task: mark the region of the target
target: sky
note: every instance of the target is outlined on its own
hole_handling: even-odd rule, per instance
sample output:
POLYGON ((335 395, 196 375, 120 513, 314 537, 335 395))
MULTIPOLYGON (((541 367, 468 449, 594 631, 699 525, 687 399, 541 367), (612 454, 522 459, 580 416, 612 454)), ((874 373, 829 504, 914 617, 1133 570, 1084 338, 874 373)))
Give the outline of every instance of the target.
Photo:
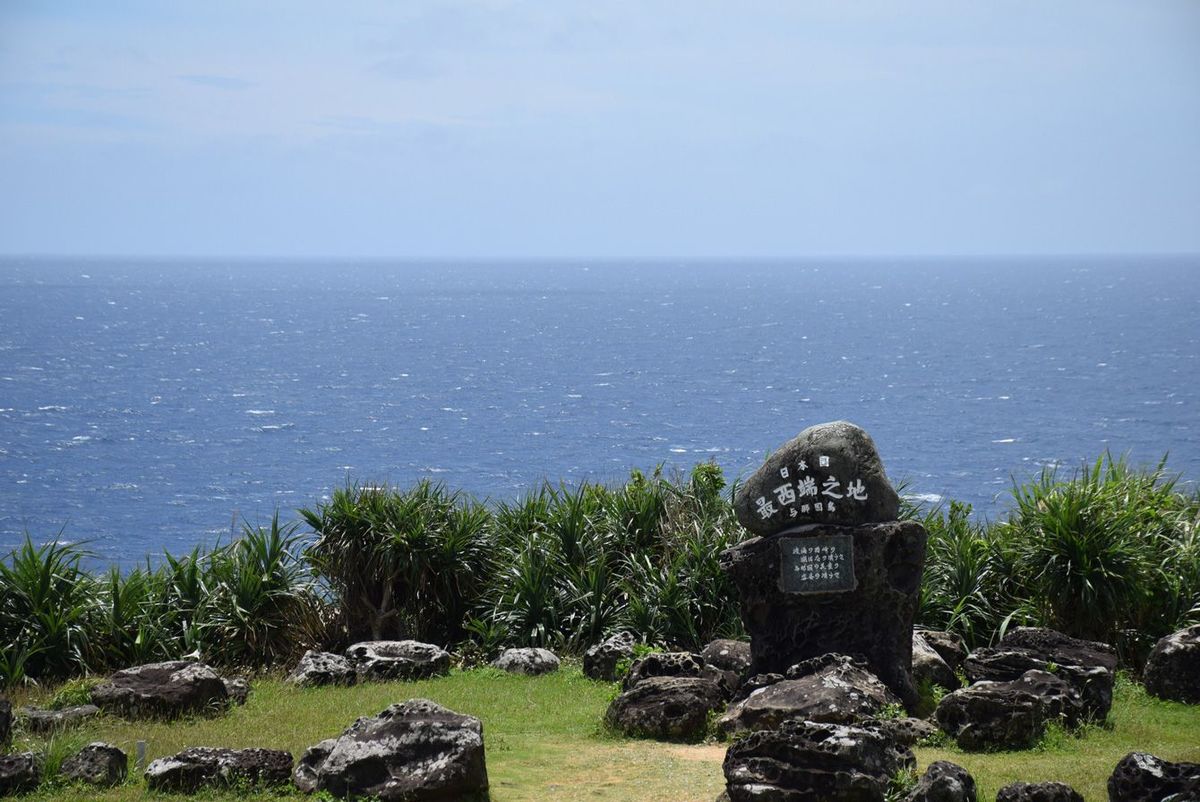
POLYGON ((403 2, 33 2, 0 2, 0 253, 206 257, 554 258, 789 258, 818 255, 1200 253, 1200 2, 1190 0, 930 2, 926 0, 542 2, 407 0, 403 2))

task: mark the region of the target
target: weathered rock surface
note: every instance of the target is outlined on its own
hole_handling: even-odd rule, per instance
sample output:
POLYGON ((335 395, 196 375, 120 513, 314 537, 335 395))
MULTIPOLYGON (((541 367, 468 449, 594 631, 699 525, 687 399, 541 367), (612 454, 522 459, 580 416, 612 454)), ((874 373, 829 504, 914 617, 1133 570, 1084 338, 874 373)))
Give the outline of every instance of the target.
POLYGON ((46 734, 67 729, 78 726, 100 713, 100 708, 90 704, 54 710, 48 710, 32 708, 23 708, 20 712, 20 716, 27 731, 36 734, 46 734))
POLYGON ((543 648, 511 648, 506 650, 491 664, 495 667, 508 672, 535 676, 557 671, 560 666, 560 659, 552 652, 543 648))
POLYGON ((929 738, 938 734, 938 728, 928 720, 910 717, 875 719, 866 719, 861 722, 861 726, 879 730, 900 746, 910 748, 929 738))
POLYGON ((238 784, 265 786, 286 784, 291 777, 293 760, 292 755, 285 751, 254 748, 244 749, 233 749, 209 747, 191 747, 172 756, 156 759, 149 764, 145 773, 148 788, 153 791, 193 793, 207 787, 222 787, 238 784))
POLYGON ((898 749, 884 734, 869 728, 791 720, 774 729, 755 732, 730 744, 723 765, 729 799, 733 802, 882 802, 891 778, 898 770, 916 765, 912 753, 906 749, 898 749))
POLYGON ((1112 647, 1105 644, 1073 638, 1053 630, 1041 628, 1018 628, 1005 636, 997 647, 977 649, 969 655, 964 664, 967 675, 972 682, 987 680, 1007 681, 1017 679, 1029 670, 1045 670, 1053 664, 1055 674, 1073 685, 1080 693, 1084 702, 1086 716, 1103 722, 1111 707, 1117 657, 1112 647))
POLYGON ((653 677, 703 677, 705 673, 706 661, 697 654, 686 652, 655 652, 634 660, 622 681, 622 690, 628 690, 640 682, 653 677))
POLYGON ((1108 794, 1110 802, 1164 802, 1169 798, 1174 802, 1191 802, 1200 799, 1200 763, 1171 763, 1148 753, 1130 752, 1118 763, 1108 781, 1108 794))
POLYGON ((701 651, 700 656, 709 664, 723 671, 734 672, 743 676, 749 669, 752 661, 750 642, 726 639, 719 639, 710 642, 701 651))
POLYGON ((709 713, 722 709, 726 695, 716 683, 699 677, 677 676, 657 676, 644 679, 616 697, 607 710, 605 719, 609 726, 631 736, 670 740, 694 740, 705 737, 709 713))
POLYGON ((864 668, 862 664, 844 655, 830 654, 799 663, 788 670, 787 678, 754 691, 748 696, 732 705, 718 723, 719 729, 725 733, 771 729, 790 719, 830 723, 852 724, 877 716, 887 705, 900 705, 900 700, 876 677, 864 668))
POLYGON ((7 755, 0 755, 0 796, 15 794, 35 789, 41 781, 41 767, 37 757, 32 751, 7 755))
POLYGON ((952 632, 919 628, 915 631, 920 633, 930 647, 936 651, 953 671, 957 673, 962 667, 968 653, 963 639, 958 635, 952 632))
POLYGON ((0 750, 4 749, 11 739, 12 717, 13 719, 11 703, 7 698, 0 697, 0 750))
POLYGON ((125 780, 128 770, 128 759, 126 754, 116 746, 102 742, 93 742, 74 755, 64 760, 60 768, 60 774, 71 781, 80 782, 102 787, 108 787, 119 784, 125 780))
POLYGON ((610 682, 618 679, 616 672, 618 665, 623 661, 632 659, 634 653, 635 639, 630 632, 620 632, 587 649, 583 658, 583 673, 591 679, 610 682))
POLYGON ((951 668, 942 657, 929 643, 921 632, 914 631, 912 635, 912 678, 919 685, 923 682, 939 685, 948 690, 954 690, 960 687, 961 683, 951 668))
POLYGON ((1043 671, 1027 671, 1020 679, 1004 682, 983 681, 953 692, 943 698, 936 711, 937 720, 941 728, 956 739, 962 748, 970 750, 997 748, 1023 748, 1033 745, 1044 733, 1047 722, 1059 720, 1068 728, 1076 727, 1084 718, 1084 706, 1079 693, 1071 684, 1056 676, 1043 671))
POLYGON ((1083 797, 1069 785, 1059 782, 1043 782, 1037 783, 1017 782, 1005 786, 997 793, 996 802, 1084 802, 1083 797))
POLYGON ((1200 624, 1176 632, 1159 640, 1152 651, 1145 666, 1144 679, 1147 692, 1160 698, 1192 704, 1200 704, 1200 624))
POLYGON ((228 703, 228 692, 222 678, 209 666, 199 663, 184 661, 170 661, 143 665, 115 672, 107 682, 92 689, 92 702, 105 712, 130 718, 155 717, 170 718, 192 713, 211 714, 223 711, 228 703))
POLYGON ((400 680, 422 679, 448 674, 450 661, 448 652, 434 645, 411 640, 397 641, 371 641, 354 644, 345 650, 345 656, 354 665, 359 681, 400 680))
POLYGON ((296 786, 304 792, 327 791, 337 797, 377 797, 386 801, 421 802, 428 800, 447 802, 482 796, 488 787, 482 728, 477 718, 456 713, 428 700, 416 699, 391 706, 376 716, 359 718, 337 738, 326 740, 308 749, 299 762, 292 777, 296 786))
POLYGON ((910 673, 912 661, 912 622, 916 610, 925 554, 926 532, 919 523, 904 521, 854 527, 820 526, 785 537, 753 537, 722 553, 719 561, 738 589, 742 620, 751 637, 752 664, 748 674, 781 673, 795 663, 830 652, 863 655, 869 668, 912 710, 919 701, 910 673), (782 590, 783 549, 795 538, 848 536, 852 542, 852 561, 855 589, 841 592, 793 593, 782 590))
POLYGON ((863 429, 845 420, 811 426, 769 456, 763 465, 741 485, 734 499, 734 510, 741 524, 754 535, 767 536, 804 524, 833 524, 847 526, 895 521, 899 515, 899 497, 888 480, 874 443, 863 429), (831 512, 823 506, 834 501, 831 512), (805 487, 813 488, 812 494, 805 494, 805 487), (801 513, 807 501, 809 509, 801 513))
POLYGON ((357 679, 357 674, 352 663, 345 657, 333 653, 308 650, 301 658, 297 665, 287 677, 285 682, 301 687, 317 687, 329 685, 354 685, 357 679))
POLYGON ((937 761, 931 764, 915 786, 905 798, 903 802, 977 802, 977 793, 974 779, 963 766, 947 761, 937 761))
POLYGON ((230 703, 236 705, 244 705, 248 700, 250 692, 250 685, 248 679, 241 677, 236 678, 223 678, 223 682, 225 686, 228 697, 230 703))

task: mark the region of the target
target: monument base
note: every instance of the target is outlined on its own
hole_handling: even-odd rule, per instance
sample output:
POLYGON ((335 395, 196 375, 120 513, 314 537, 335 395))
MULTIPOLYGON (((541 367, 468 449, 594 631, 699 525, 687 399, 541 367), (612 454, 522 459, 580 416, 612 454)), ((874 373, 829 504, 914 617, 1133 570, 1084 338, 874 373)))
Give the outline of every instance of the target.
POLYGON ((927 537, 923 526, 910 520, 849 527, 817 524, 747 540, 721 553, 721 566, 737 586, 743 622, 751 639, 751 673, 782 673, 799 661, 832 652, 864 657, 868 668, 911 709, 917 704, 917 692, 911 677, 913 619, 917 610, 927 537))

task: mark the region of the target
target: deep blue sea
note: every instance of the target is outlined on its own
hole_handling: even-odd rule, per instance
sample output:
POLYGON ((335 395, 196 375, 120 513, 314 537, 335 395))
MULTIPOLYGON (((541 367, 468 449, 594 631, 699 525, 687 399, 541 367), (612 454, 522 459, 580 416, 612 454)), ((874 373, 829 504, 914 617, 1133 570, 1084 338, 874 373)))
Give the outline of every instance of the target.
POLYGON ((229 536, 233 520, 265 523, 277 508, 286 520, 348 482, 408 484, 427 476, 482 497, 511 498, 545 479, 619 481, 633 468, 688 469, 698 461, 716 460, 731 478, 751 472, 768 452, 813 423, 847 418, 872 433, 890 475, 927 499, 961 498, 989 519, 1004 514, 1011 482, 1057 464, 1064 473, 1108 450, 1151 464, 1169 452, 1168 469, 1194 481, 1200 472, 1200 258, 1123 258, 660 263, 435 264, 141 261, 7 258, 0 261, 0 554, 24 538, 87 541, 99 561, 124 564, 229 536))

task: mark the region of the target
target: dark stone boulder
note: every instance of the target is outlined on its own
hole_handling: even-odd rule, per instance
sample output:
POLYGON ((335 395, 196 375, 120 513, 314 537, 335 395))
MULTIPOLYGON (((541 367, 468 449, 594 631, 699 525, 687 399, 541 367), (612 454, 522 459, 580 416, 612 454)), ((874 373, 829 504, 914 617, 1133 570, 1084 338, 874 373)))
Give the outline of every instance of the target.
POLYGON ((622 662, 633 658, 635 643, 635 637, 630 632, 619 632, 586 650, 583 659, 583 673, 591 679, 610 682, 619 679, 616 672, 618 667, 622 662))
POLYGON ((1084 702, 1086 716, 1097 721, 1104 721, 1110 709, 1117 662, 1116 650, 1105 644, 1073 638, 1053 630, 1040 628, 1018 628, 1005 636, 997 647, 977 649, 968 656, 963 666, 971 682, 1015 680, 1030 670, 1046 670, 1053 666, 1054 673, 1072 684, 1080 693, 1084 702))
POLYGON ((321 742, 305 751, 292 776, 297 788, 308 793, 324 791, 341 798, 375 797, 386 801, 421 802, 428 800, 447 802, 484 796, 488 786, 482 727, 480 719, 456 713, 428 700, 416 699, 391 706, 376 716, 359 718, 338 737, 321 742))
POLYGON ((0 796, 11 795, 35 790, 41 781, 41 767, 38 757, 32 751, 7 755, 0 755, 0 796))
POLYGON ((1152 650, 1145 667, 1144 680, 1147 692, 1159 698, 1192 704, 1200 704, 1200 624, 1176 632, 1160 639, 1152 650))
POLYGON ((1020 679, 1004 682, 983 681, 953 692, 943 698, 936 711, 936 717, 940 727, 957 740, 961 748, 969 750, 1030 747, 1043 736, 1048 722, 1059 721, 1067 728, 1074 728, 1084 720, 1085 709, 1080 694, 1071 684, 1056 676, 1043 671, 1027 671, 1020 679))
POLYGON ((899 746, 911 748, 926 740, 934 737, 940 732, 936 726, 928 720, 910 717, 875 719, 865 719, 859 724, 864 727, 877 729, 886 735, 899 746))
POLYGON ((42 735, 79 726, 101 712, 99 707, 90 704, 54 710, 48 710, 32 708, 25 708, 20 711, 20 717, 26 730, 31 733, 42 735))
POLYGON ((659 652, 646 655, 634 661, 622 681, 622 690, 628 690, 640 682, 653 677, 701 677, 705 675, 706 661, 698 655, 690 652, 659 652))
POLYGON ((977 802, 977 793, 974 779, 963 766, 947 761, 936 761, 930 765, 915 786, 904 799, 904 802, 977 802))
POLYGON ((933 649, 921 632, 914 631, 912 635, 912 678, 919 685, 923 682, 934 685, 939 685, 948 690, 955 690, 960 687, 961 683, 951 668, 942 657, 939 652, 933 649))
POLYGON ((352 663, 346 658, 337 654, 312 650, 307 650, 296 666, 284 681, 298 687, 317 687, 331 685, 340 685, 347 686, 354 685, 357 679, 357 674, 352 663))
POLYGON ((1193 802, 1200 799, 1200 763, 1171 763, 1148 753, 1130 752, 1118 763, 1108 781, 1107 785, 1110 802, 1164 802, 1169 799, 1173 802, 1193 802))
POLYGON ((829 723, 856 723, 876 716, 889 706, 900 704, 900 700, 877 678, 852 658, 842 655, 830 654, 803 662, 789 669, 787 678, 756 690, 731 706, 718 723, 719 729, 726 734, 775 728, 785 721, 793 719, 829 723))
POLYGON ((182 793, 194 793, 204 788, 237 785, 272 786, 286 784, 291 777, 293 760, 290 752, 258 748, 236 749, 209 747, 191 747, 172 756, 153 760, 144 773, 149 790, 182 793))
POLYGON ((125 780, 128 770, 128 759, 126 754, 116 746, 102 742, 93 742, 85 747, 79 752, 63 761, 60 768, 60 774, 69 781, 85 783, 101 787, 109 787, 119 784, 125 780))
POLYGON ((918 522, 904 521, 853 527, 821 526, 806 528, 784 536, 751 538, 721 553, 719 562, 738 590, 741 618, 751 637, 752 664, 748 674, 781 673, 795 663, 830 652, 863 655, 870 671, 880 678, 911 711, 920 701, 910 673, 912 662, 912 625, 917 606, 925 554, 926 532, 918 522), (828 592, 793 592, 784 588, 784 570, 788 562, 805 542, 842 542, 841 553, 847 556, 854 580, 854 589, 828 592))
POLYGON ((710 713, 719 710, 724 706, 725 694, 716 683, 699 677, 677 676, 657 676, 644 679, 616 697, 607 710, 605 720, 608 726, 627 735, 666 740, 697 740, 705 736, 710 713))
POLYGON ((963 639, 955 633, 947 631, 933 630, 917 628, 927 644, 943 659, 953 672, 957 673, 962 667, 968 653, 963 639))
POLYGON ((560 659, 552 652, 543 648, 511 648, 505 650, 491 665, 507 672, 535 676, 553 672, 558 670, 560 666, 560 659))
POLYGON ((996 797, 996 802, 1084 802, 1082 795, 1069 785, 1059 782, 1041 782, 1037 783, 1015 782, 1001 788, 996 797))
POLYGON ((12 721, 13 717, 11 703, 7 698, 0 697, 0 750, 4 749, 11 739, 12 721))
POLYGON ((869 728, 794 720, 788 720, 775 729, 754 732, 733 742, 726 753, 723 769, 727 784, 726 792, 731 802, 883 802, 891 779, 898 771, 916 765, 911 751, 897 748, 884 733, 869 728))
POLYGON ((104 683, 92 689, 92 702, 105 712, 129 718, 158 717, 172 718, 188 714, 215 714, 226 709, 229 694, 221 677, 210 667, 204 664, 185 661, 169 661, 138 666, 116 672, 104 683))
POLYGON ((400 680, 424 679, 449 673, 450 658, 448 652, 435 645, 410 640, 398 641, 371 641, 354 644, 345 650, 345 656, 354 665, 359 681, 400 680))
POLYGON ((863 429, 845 420, 809 427, 778 449, 739 487, 732 503, 739 522, 754 535, 766 537, 803 524, 833 524, 847 526, 895 521, 899 516, 899 497, 888 480, 873 440, 863 429), (823 505, 834 502, 830 511, 823 505))
POLYGON ((752 659, 750 642, 726 639, 718 639, 707 644, 699 654, 707 663, 723 671, 734 672, 742 676, 749 670, 752 659))

